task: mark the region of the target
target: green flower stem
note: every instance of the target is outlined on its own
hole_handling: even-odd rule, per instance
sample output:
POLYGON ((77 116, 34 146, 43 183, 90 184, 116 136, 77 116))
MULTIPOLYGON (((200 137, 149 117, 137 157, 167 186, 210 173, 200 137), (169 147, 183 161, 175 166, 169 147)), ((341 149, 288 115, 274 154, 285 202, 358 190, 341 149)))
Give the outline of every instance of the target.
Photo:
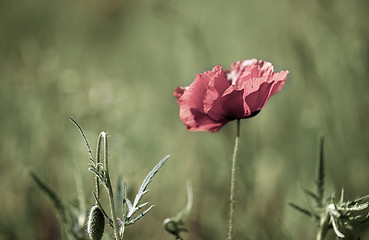
POLYGON ((321 217, 319 229, 317 233, 317 235, 316 240, 324 240, 325 237, 329 229, 329 216, 328 212, 326 212, 322 214, 321 217))
MULTIPOLYGON (((95 163, 97 172, 99 172, 100 166, 99 167, 100 159, 100 152, 102 137, 102 133, 101 133, 98 139, 96 153, 95 163)), ((100 189, 99 178, 96 174, 95 176, 96 186, 96 193, 97 199, 100 199, 100 189)), ((96 203, 97 205, 97 202, 96 203)))
POLYGON ((117 218, 115 210, 115 206, 113 192, 111 184, 109 175, 108 160, 108 144, 107 137, 105 132, 103 132, 100 134, 103 139, 104 143, 104 151, 105 149, 104 156, 104 161, 105 181, 105 185, 107 189, 110 203, 113 225, 115 237, 116 240, 120 239, 118 221, 117 223, 117 218))
POLYGON ((240 129, 240 119, 237 119, 237 131, 234 148, 232 159, 231 177, 230 194, 230 200, 229 219, 227 239, 227 240, 231 240, 233 235, 233 227, 234 209, 234 202, 235 204, 234 196, 235 180, 236 164, 238 148, 239 143, 240 129))

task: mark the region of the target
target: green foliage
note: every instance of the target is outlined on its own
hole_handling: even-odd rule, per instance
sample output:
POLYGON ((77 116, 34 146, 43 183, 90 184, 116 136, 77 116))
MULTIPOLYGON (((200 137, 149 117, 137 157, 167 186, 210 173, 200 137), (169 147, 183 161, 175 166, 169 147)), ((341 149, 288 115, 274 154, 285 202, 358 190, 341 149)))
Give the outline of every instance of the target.
MULTIPOLYGON (((369 195, 364 196, 351 201, 344 201, 344 191, 342 188, 340 199, 338 202, 332 197, 324 200, 324 185, 325 169, 323 149, 324 149, 323 139, 321 136, 319 143, 319 155, 317 163, 315 182, 316 186, 316 194, 308 190, 303 190, 307 197, 312 198, 315 203, 315 207, 309 204, 307 209, 299 206, 293 203, 289 203, 290 206, 304 214, 315 219, 319 228, 317 236, 317 240, 323 240, 325 237, 329 229, 333 229, 338 238, 345 238, 344 231, 349 231, 354 237, 349 239, 360 239, 354 229, 353 224, 363 224, 369 221, 369 195)), ((308 203, 308 198, 304 200, 308 203)))
MULTIPOLYGON (((169 157, 169 155, 168 155, 159 162, 149 173, 146 177, 141 185, 133 203, 126 197, 124 202, 128 208, 128 210, 127 214, 124 214, 125 218, 124 217, 125 221, 124 223, 126 227, 127 226, 131 224, 133 224, 138 220, 140 219, 151 210, 154 205, 149 206, 146 210, 142 211, 140 214, 133 218, 132 219, 133 215, 137 213, 137 211, 149 204, 149 202, 147 202, 140 204, 141 198, 142 200, 143 195, 149 192, 150 191, 146 189, 148 185, 151 181, 154 176, 169 157)), ((126 196, 125 192, 124 195, 126 196)))
POLYGON ((180 235, 180 233, 188 230, 184 227, 185 221, 187 217, 191 211, 193 203, 193 197, 192 186, 190 182, 191 181, 187 181, 186 188, 187 186, 187 203, 185 208, 179 212, 178 212, 176 216, 168 218, 166 218, 163 222, 163 226, 165 230, 173 235, 174 235, 177 240, 181 240, 182 239, 180 235))
MULTIPOLYGON (((31 176, 35 182, 42 192, 46 194, 53 203, 57 210, 62 223, 63 231, 63 239, 69 239, 69 235, 70 236, 77 240, 81 240, 85 239, 84 232, 85 218, 81 219, 81 215, 76 214, 73 210, 73 205, 67 204, 49 187, 34 173, 30 172, 31 176)), ((81 211, 81 204, 78 212, 79 214, 81 211)), ((86 214, 85 212, 81 214, 86 214)), ((83 211, 83 206, 82 209, 83 211)))
MULTIPOLYGON (((73 118, 69 117, 72 122, 76 125, 81 134, 88 149, 90 162, 89 169, 95 176, 97 180, 95 185, 99 185, 101 181, 105 187, 109 198, 110 203, 111 217, 105 211, 100 201, 99 191, 99 187, 96 187, 96 192, 92 192, 96 204, 90 210, 87 223, 87 232, 90 239, 95 240, 100 240, 104 234, 105 218, 107 219, 110 226, 113 227, 115 239, 123 239, 126 226, 133 224, 147 214, 155 205, 152 205, 140 212, 138 211, 149 204, 150 202, 140 203, 144 195, 150 191, 147 188, 153 178, 169 157, 169 155, 162 159, 148 174, 141 185, 133 203, 127 198, 127 188, 126 183, 120 184, 120 178, 117 187, 117 194, 115 199, 114 197, 110 180, 108 164, 108 147, 106 134, 104 131, 99 135, 97 147, 96 159, 93 158, 92 151, 85 135, 82 129, 79 125, 73 118), (104 160, 102 164, 100 161, 100 149, 103 145, 104 149, 104 160), (123 206, 122 213, 122 221, 117 216, 121 205, 123 206)), ((55 192, 39 179, 35 173, 31 172, 31 176, 39 187, 53 202, 57 209, 63 223, 67 228, 67 233, 62 236, 67 239, 69 234, 77 239, 84 239, 83 227, 86 223, 85 215, 87 214, 85 210, 86 206, 81 182, 77 176, 75 177, 79 199, 78 210, 74 216, 70 216, 70 208, 65 205, 55 192), (79 229, 74 227, 76 220, 79 224, 79 229)))
MULTIPOLYGON (((309 210, 303 208, 291 202, 290 201, 289 205, 302 213, 310 217, 314 216, 313 215, 313 212, 312 212, 309 210)), ((317 216, 318 218, 320 217, 318 216, 317 216)))
MULTIPOLYGON (((234 141, 235 123, 230 124, 217 134, 192 134, 187 131, 178 117, 178 107, 172 95, 174 88, 189 84, 197 73, 209 70, 219 63, 227 69, 232 61, 254 57, 274 62, 276 72, 287 68, 291 72, 282 93, 273 97, 256 118, 242 121, 236 197, 244 201, 236 202, 235 222, 242 223, 236 232, 240 239, 289 239, 310 240, 314 238, 313 221, 287 206, 286 199, 298 201, 299 190, 294 183, 298 180, 310 179, 304 186, 315 193, 314 179, 308 178, 315 170, 316 136, 321 132, 325 133, 325 154, 334 161, 326 167, 325 198, 344 187, 346 199, 353 199, 358 194, 368 192, 369 173, 368 129, 369 119, 369 67, 368 1, 360 0, 269 1, 151 0, 92 1, 6 0, 0 2, 0 130, 3 140, 0 146, 0 184, 2 212, 0 218, 0 239, 51 239, 60 240, 61 230, 51 201, 35 190, 36 184, 29 178, 28 169, 32 169, 67 204, 77 199, 73 169, 79 169, 88 208, 95 204, 91 196, 92 175, 86 169, 86 152, 82 141, 66 116, 75 116, 83 125, 95 157, 95 139, 101 130, 106 129, 110 132, 111 168, 112 185, 116 185, 117 176, 123 176, 129 186, 128 190, 138 189, 146 172, 167 153, 176 158, 167 167, 175 166, 174 170, 164 167, 153 182, 149 201, 156 205, 150 215, 127 231, 126 238, 137 240, 162 240, 171 237, 161 230, 154 218, 163 219, 182 208, 180 201, 172 203, 172 199, 186 199, 186 191, 179 191, 182 183, 190 176, 197 198, 192 210, 195 216, 186 220, 186 227, 195 226, 188 234, 188 240, 217 239, 227 233, 223 223, 228 211, 229 161, 234 141), (166 194, 154 194, 157 186, 165 189, 166 194)), ((363 228, 362 239, 369 239, 369 231, 363 228)), ((101 197, 105 191, 100 183, 101 197)), ((105 198, 101 200, 105 208, 105 198)))
POLYGON ((66 220, 66 215, 64 205, 60 199, 53 190, 46 185, 35 173, 31 172, 30 173, 30 174, 33 179, 36 183, 39 188, 48 196, 58 210, 62 220, 64 223, 66 220))

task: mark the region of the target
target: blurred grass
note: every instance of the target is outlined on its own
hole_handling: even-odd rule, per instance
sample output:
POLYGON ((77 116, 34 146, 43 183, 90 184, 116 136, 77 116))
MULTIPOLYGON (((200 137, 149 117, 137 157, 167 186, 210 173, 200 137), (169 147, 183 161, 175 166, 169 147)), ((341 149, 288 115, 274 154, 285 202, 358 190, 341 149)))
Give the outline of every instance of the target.
POLYGON ((68 199, 76 198, 73 170, 77 168, 83 178, 87 198, 92 205, 92 175, 87 170, 87 152, 79 133, 67 117, 72 115, 81 125, 93 147, 99 131, 106 130, 111 136, 111 166, 114 166, 113 179, 121 175, 132 189, 136 189, 149 170, 166 154, 173 155, 151 184, 150 201, 157 205, 148 216, 127 230, 127 239, 171 239, 161 228, 161 221, 181 210, 186 201, 185 180, 191 178, 194 190, 194 208, 189 218, 187 239, 221 239, 226 233, 230 160, 236 127, 233 122, 216 134, 187 132, 178 117, 178 107, 172 95, 174 88, 190 84, 197 73, 209 70, 218 63, 228 68, 232 62, 253 57, 271 61, 277 70, 287 69, 291 72, 284 90, 273 98, 256 118, 242 121, 238 173, 235 228, 238 239, 313 239, 315 231, 312 221, 287 206, 287 201, 302 201, 297 182, 312 188, 318 136, 322 132, 326 138, 327 190, 339 192, 342 186, 350 198, 368 193, 369 144, 369 97, 368 66, 369 62, 368 5, 367 1, 265 1, 233 1, 95 0, 67 1, 28 0, 8 1, 0 1, 0 128, 2 135, 0 150, 0 184, 2 212, 0 216, 0 239, 61 239, 56 212, 51 203, 37 188, 28 175, 28 170, 32 169, 61 195, 68 199))

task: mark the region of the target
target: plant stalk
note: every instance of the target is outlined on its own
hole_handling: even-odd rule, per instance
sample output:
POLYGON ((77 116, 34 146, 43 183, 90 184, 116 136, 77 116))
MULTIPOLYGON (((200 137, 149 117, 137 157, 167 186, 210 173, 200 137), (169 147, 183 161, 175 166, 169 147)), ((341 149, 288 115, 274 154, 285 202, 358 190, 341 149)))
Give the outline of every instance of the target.
POLYGON ((329 227, 329 214, 326 212, 322 214, 321 217, 319 228, 319 231, 318 229, 316 240, 324 240, 325 237, 328 231, 329 227))
POLYGON ((105 180, 105 185, 107 189, 108 193, 111 210, 113 225, 115 237, 116 240, 120 240, 119 229, 117 218, 115 210, 115 206, 113 192, 111 184, 109 175, 108 160, 108 146, 107 137, 105 132, 102 132, 101 135, 103 139, 104 143, 104 160, 105 180))
MULTIPOLYGON (((100 152, 102 137, 101 133, 98 139, 96 153, 95 163, 97 172, 99 172, 100 166, 99 167, 100 159, 100 152)), ((95 181, 96 193, 97 199, 100 199, 100 188, 99 179, 97 175, 95 175, 95 181)))
POLYGON ((235 196, 234 192, 235 186, 235 179, 237 155, 239 142, 240 130, 240 119, 237 119, 237 129, 235 142, 234 149, 232 157, 231 179, 230 192, 230 201, 229 218, 228 229, 227 240, 229 240, 233 239, 233 225, 234 211, 234 207, 235 199, 234 201, 235 196))

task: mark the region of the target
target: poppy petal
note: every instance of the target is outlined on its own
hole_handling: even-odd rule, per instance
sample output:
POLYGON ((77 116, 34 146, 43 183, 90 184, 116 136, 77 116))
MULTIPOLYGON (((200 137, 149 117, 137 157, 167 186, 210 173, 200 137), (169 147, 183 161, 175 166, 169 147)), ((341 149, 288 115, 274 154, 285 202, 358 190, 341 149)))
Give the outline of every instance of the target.
POLYGON ((250 114, 253 112, 259 111, 262 109, 269 98, 270 96, 271 90, 274 84, 272 83, 263 82, 257 90, 245 96, 245 102, 248 106, 250 110, 251 113, 250 114))

